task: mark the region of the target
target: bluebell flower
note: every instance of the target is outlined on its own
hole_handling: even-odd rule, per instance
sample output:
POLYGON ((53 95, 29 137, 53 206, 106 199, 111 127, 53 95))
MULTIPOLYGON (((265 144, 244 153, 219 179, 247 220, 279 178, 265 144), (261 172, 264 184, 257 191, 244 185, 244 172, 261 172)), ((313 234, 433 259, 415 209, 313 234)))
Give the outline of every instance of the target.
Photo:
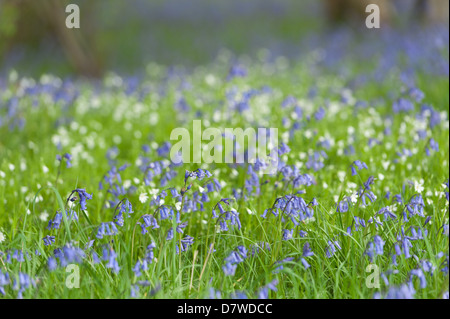
POLYGON ((343 213, 347 212, 349 208, 349 204, 348 199, 345 199, 341 201, 337 204, 337 208, 336 211, 342 213, 343 213))
POLYGON ((91 253, 94 264, 97 264, 101 262, 101 261, 98 255, 95 251, 91 251, 93 252, 91 253))
POLYGON ((164 205, 160 207, 158 211, 160 215, 160 219, 163 220, 168 219, 168 218, 173 216, 173 211, 172 207, 164 205))
POLYGON ((206 187, 208 193, 215 191, 219 192, 221 190, 221 186, 219 182, 216 178, 213 178, 213 179, 206 183, 205 187, 206 187))
POLYGON ((394 113, 407 112, 413 111, 414 109, 414 104, 408 99, 404 98, 400 98, 394 102, 392 106, 394 113))
POLYGON ((88 194, 85 190, 86 189, 75 189, 75 190, 78 194, 80 202, 80 205, 82 210, 86 210, 87 209, 86 205, 86 201, 92 199, 92 194, 88 194))
POLYGON ((438 126, 441 122, 441 117, 440 112, 433 110, 431 111, 431 115, 429 119, 429 125, 432 130, 435 126, 438 126))
POLYGON ((385 242, 380 236, 376 235, 375 236, 373 239, 373 241, 375 245, 375 251, 377 255, 383 255, 383 249, 385 242))
POLYGON ((449 272, 449 257, 448 253, 445 257, 444 261, 440 264, 440 271, 444 273, 444 274, 448 274, 449 272))
POLYGON ((212 176, 212 175, 208 170, 204 170, 200 168, 197 169, 191 172, 187 170, 186 169, 184 181, 186 183, 189 178, 201 180, 205 178, 206 177, 208 178, 212 176))
POLYGON ((53 229, 59 229, 62 219, 62 215, 61 213, 57 213, 55 216, 55 217, 52 221, 50 218, 47 228, 48 230, 53 229))
POLYGON ((223 266, 223 270, 226 276, 227 275, 234 275, 237 265, 238 264, 244 261, 245 258, 247 258, 247 249, 243 246, 238 246, 236 251, 232 251, 229 256, 225 259, 226 264, 223 266))
POLYGON ((146 253, 144 261, 145 261, 150 264, 153 262, 154 256, 154 249, 156 248, 156 244, 153 242, 147 246, 146 253))
POLYGON ((225 220, 221 220, 219 223, 220 229, 222 231, 228 231, 228 226, 225 220))
MULTIPOLYGON (((181 239, 181 252, 183 252, 189 249, 189 247, 193 244, 194 240, 194 238, 188 235, 181 239)), ((176 248, 176 253, 178 254, 180 253, 180 249, 177 243, 176 248)))
POLYGON ((5 286, 10 284, 10 278, 8 273, 6 271, 4 274, 0 268, 0 293, 4 295, 6 295, 6 293, 4 289, 4 285, 5 286))
POLYGON ((349 236, 353 235, 352 234, 352 226, 348 226, 347 231, 346 229, 346 233, 344 233, 344 235, 349 236))
POLYGON ((397 216, 393 213, 390 211, 388 207, 383 207, 376 213, 384 216, 384 220, 392 219, 391 220, 397 219, 397 216))
POLYGON ((444 224, 442 227, 442 231, 443 235, 449 236, 449 224, 444 224))
POLYGON ((109 222, 105 223, 101 223, 98 229, 97 230, 96 238, 101 239, 106 235, 107 236, 113 236, 117 234, 118 232, 118 230, 115 223, 113 222, 109 222))
POLYGON ((327 159, 328 157, 326 153, 322 150, 323 151, 315 151, 314 154, 310 155, 308 158, 308 160, 305 165, 307 169, 313 169, 314 171, 318 171, 324 167, 325 166, 324 161, 324 159, 327 159))
POLYGON ((239 291, 233 291, 230 296, 231 299, 248 299, 248 297, 245 292, 239 291))
POLYGON ((51 271, 55 270, 57 267, 57 262, 55 258, 53 257, 49 257, 47 262, 48 268, 51 271))
POLYGON ((418 129, 417 134, 420 140, 422 140, 426 138, 427 136, 427 131, 425 130, 419 130, 418 129))
POLYGON ((348 156, 355 154, 355 149, 353 145, 348 145, 344 150, 344 154, 348 156))
POLYGON ((301 258, 301 262, 305 269, 307 269, 311 267, 311 265, 305 260, 307 259, 301 258))
POLYGON ((421 263, 421 264, 423 271, 428 273, 429 272, 432 277, 434 272, 434 271, 436 268, 431 262, 426 260, 422 260, 421 263))
POLYGON ((158 222, 157 224, 157 219, 152 215, 147 214, 140 217, 143 219, 144 225, 146 227, 152 227, 152 229, 158 229, 159 227, 158 222))
POLYGON ((25 261, 23 252, 22 250, 18 251, 20 250, 15 250, 13 254, 12 258, 16 260, 20 263, 25 261))
POLYGON ((174 233, 173 228, 170 228, 168 231, 166 238, 166 240, 172 240, 174 237, 174 233))
POLYGON ((234 276, 237 266, 237 264, 227 263, 221 268, 226 276, 234 276))
POLYGON ((305 257, 309 257, 314 256, 314 254, 311 249, 310 246, 311 245, 307 242, 306 242, 303 247, 303 255, 301 256, 305 257))
POLYGON ((364 169, 368 169, 367 165, 363 162, 359 160, 357 160, 353 162, 351 166, 352 175, 357 175, 357 169, 360 170, 364 169))
POLYGON ((247 259, 247 250, 245 246, 240 245, 240 246, 237 247, 237 251, 239 255, 240 254, 241 257, 245 259, 246 257, 247 259))
POLYGON ((268 295, 269 289, 275 292, 277 291, 278 280, 276 279, 274 279, 266 285, 261 288, 258 292, 257 295, 258 295, 258 299, 268 299, 268 295))
POLYGON ((359 226, 361 226, 365 228, 366 227, 366 223, 365 223, 364 219, 361 218, 357 216, 354 216, 354 221, 355 231, 359 231, 359 226))
POLYGON ((430 138, 429 142, 426 148, 426 155, 429 156, 431 155, 431 151, 439 152, 439 144, 432 138, 430 138))
POLYGON ((370 176, 367 181, 363 183, 364 187, 366 190, 370 190, 370 184, 371 186, 374 182, 374 177, 372 176, 370 176))
POLYGON ((130 297, 133 298, 138 298, 139 296, 139 286, 137 285, 131 285, 130 297))
POLYGON ((171 143, 167 142, 165 142, 160 146, 158 147, 156 151, 159 156, 164 157, 168 154, 169 154, 171 147, 171 143))
MULTIPOLYGON (((419 194, 417 194, 413 196, 408 204, 406 204, 406 209, 411 216, 418 214, 421 217, 425 217, 424 213, 424 209, 425 205, 422 196, 419 194)), ((406 217, 404 217, 406 222, 407 221, 406 217)))
POLYGON ((17 277, 13 282, 13 289, 18 291, 18 295, 17 297, 18 299, 22 299, 22 295, 25 290, 36 286, 36 281, 27 274, 25 273, 19 272, 17 277))
POLYGON ((115 216, 114 217, 114 223, 119 226, 122 227, 124 224, 124 216, 122 212, 120 212, 115 216))
POLYGON ((338 249, 342 249, 341 248, 337 241, 331 242, 332 241, 328 241, 328 245, 326 250, 326 254, 327 258, 332 258, 330 257, 334 256, 334 255, 336 251, 336 246, 338 249))
POLYGON ((363 205, 365 206, 368 204, 366 200, 367 198, 370 202, 374 202, 376 199, 377 198, 375 194, 371 191, 367 189, 362 189, 362 188, 357 191, 358 198, 359 197, 361 200, 363 205))
POLYGON ((107 263, 105 264, 106 268, 108 268, 112 270, 112 272, 117 273, 120 271, 120 267, 117 261, 117 255, 112 248, 108 248, 110 249, 106 249, 106 255, 104 250, 104 259, 106 258, 107 263))
POLYGON ((229 81, 234 78, 237 77, 246 77, 247 75, 247 70, 243 65, 239 64, 234 64, 230 67, 229 72, 227 77, 227 81, 229 81))
POLYGON ((320 107, 314 114, 315 119, 318 121, 322 120, 325 116, 325 109, 322 107, 320 107))
POLYGON ((374 298, 375 299, 381 299, 383 296, 383 299, 414 299, 414 295, 415 291, 411 289, 412 288, 407 285, 403 285, 399 287, 390 287, 388 291, 384 296, 380 293, 375 293, 374 298))
POLYGON ((293 238, 293 233, 294 229, 288 230, 290 229, 284 229, 283 231, 283 235, 282 239, 285 240, 289 240, 293 238))
POLYGON ((375 235, 373 241, 368 243, 368 247, 365 252, 366 256, 367 254, 372 263, 374 259, 377 255, 383 255, 383 248, 385 243, 382 238, 378 235, 375 235))
POLYGON ((286 144, 282 142, 282 144, 281 142, 278 148, 278 155, 280 155, 280 156, 290 152, 291 151, 290 148, 286 144))
POLYGON ((47 236, 43 238, 44 244, 46 246, 48 246, 55 242, 55 236, 51 236, 47 235, 47 236))
POLYGON ((65 158, 66 168, 68 168, 72 167, 72 162, 71 164, 72 158, 72 157, 69 153, 65 153, 63 156, 59 155, 60 154, 56 155, 56 159, 61 162, 63 158, 64 160, 65 158))
POLYGON ((406 259, 409 259, 411 256, 409 252, 409 248, 413 246, 412 245, 410 241, 406 238, 405 237, 402 241, 402 245, 403 251, 404 254, 406 259))
POLYGON ((290 95, 289 95, 282 101, 281 106, 283 108, 285 108, 289 106, 295 106, 297 104, 297 100, 294 96, 290 95))
POLYGON ((284 269, 284 265, 283 264, 288 262, 292 262, 294 259, 294 257, 288 257, 274 263, 276 264, 273 265, 278 265, 273 271, 273 273, 277 273, 284 269))
POLYGON ((407 93, 407 94, 417 102, 421 102, 425 96, 425 95, 422 91, 415 87, 412 88, 411 87, 407 93))
POLYGON ((244 261, 244 258, 237 252, 236 251, 232 251, 229 256, 225 259, 225 261, 232 264, 236 264, 240 263, 244 261))
POLYGON ((415 276, 419 278, 420 284, 420 288, 423 289, 427 287, 427 284, 425 276, 422 270, 423 269, 413 269, 410 273, 410 282, 412 281, 412 277, 415 276))
POLYGON ((141 267, 142 267, 141 261, 138 260, 135 265, 132 269, 132 270, 135 274, 136 277, 140 277, 142 275, 141 271, 141 267))
POLYGON ((252 251, 252 256, 253 256, 258 253, 259 253, 260 250, 265 250, 263 249, 270 251, 270 244, 266 242, 257 242, 259 243, 253 244, 250 247, 252 251))
POLYGON ((220 299, 222 298, 221 293, 219 290, 215 290, 215 289, 211 287, 209 291, 209 299, 220 299))

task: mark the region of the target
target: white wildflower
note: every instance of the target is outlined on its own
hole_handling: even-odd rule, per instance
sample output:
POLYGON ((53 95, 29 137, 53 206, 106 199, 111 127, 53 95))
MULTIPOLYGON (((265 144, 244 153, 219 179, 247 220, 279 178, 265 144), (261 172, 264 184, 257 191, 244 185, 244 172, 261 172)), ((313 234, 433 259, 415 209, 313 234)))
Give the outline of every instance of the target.
POLYGON ((148 202, 147 201, 149 197, 147 194, 148 193, 141 193, 139 196, 139 201, 142 203, 148 202))

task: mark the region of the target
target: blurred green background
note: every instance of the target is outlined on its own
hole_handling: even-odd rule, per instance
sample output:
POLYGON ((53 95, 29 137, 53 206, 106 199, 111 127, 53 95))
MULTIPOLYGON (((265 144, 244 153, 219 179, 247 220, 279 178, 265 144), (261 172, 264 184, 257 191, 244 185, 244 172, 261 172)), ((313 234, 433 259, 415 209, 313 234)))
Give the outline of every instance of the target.
POLYGON ((383 27, 407 28, 413 25, 441 20, 442 16, 436 17, 436 7, 447 6, 443 20, 448 21, 448 0, 428 0, 358 1, 361 5, 355 5, 355 0, 230 0, 222 1, 200 0, 127 0, 90 1, 86 0, 0 0, 0 74, 5 74, 12 68, 23 74, 35 76, 45 73, 52 73, 60 75, 79 74, 98 77, 107 70, 133 74, 150 62, 172 65, 194 66, 212 61, 222 49, 226 49, 233 53, 254 55, 261 49, 267 49, 275 55, 296 56, 302 52, 301 41, 313 34, 324 34, 348 27, 368 33, 364 25, 365 18, 364 7, 366 3, 388 3, 390 7, 389 21, 383 21, 383 27), (66 17, 65 6, 70 3, 79 5, 81 13, 81 28, 68 30, 60 25, 66 17), (75 49, 66 43, 72 43, 81 50, 83 57, 76 56, 75 49))

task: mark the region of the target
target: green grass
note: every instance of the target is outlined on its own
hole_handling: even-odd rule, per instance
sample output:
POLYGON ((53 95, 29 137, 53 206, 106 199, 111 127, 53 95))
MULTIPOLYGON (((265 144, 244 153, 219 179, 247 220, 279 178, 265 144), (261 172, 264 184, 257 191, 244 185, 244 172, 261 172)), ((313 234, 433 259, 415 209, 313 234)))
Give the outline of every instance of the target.
MULTIPOLYGON (((221 291, 223 298, 235 291, 243 291, 250 297, 256 297, 259 288, 278 278, 278 290, 268 293, 271 298, 372 298, 375 293, 389 289, 380 279, 381 289, 369 288, 365 285, 369 260, 364 254, 368 244, 377 233, 386 241, 383 254, 374 260, 381 272, 396 268, 399 273, 388 276, 392 286, 404 284, 411 270, 418 268, 418 260, 428 260, 436 267, 433 276, 426 272, 427 287, 420 290, 418 279, 414 279, 416 298, 440 298, 448 289, 448 276, 439 270, 442 260, 435 257, 441 251, 448 255, 448 235, 443 235, 441 226, 448 223, 448 205, 442 184, 448 179, 448 77, 419 73, 416 82, 425 95, 423 102, 446 114, 446 120, 428 132, 439 143, 439 152, 424 153, 429 139, 416 141, 416 131, 421 121, 414 118, 421 104, 415 102, 415 112, 394 114, 391 103, 403 93, 398 71, 393 70, 380 82, 370 81, 351 91, 356 100, 379 100, 373 107, 359 108, 340 102, 340 92, 354 75, 372 70, 373 65, 366 66, 346 60, 350 75, 346 78, 322 69, 319 78, 310 69, 310 60, 289 61, 288 66, 250 61, 247 76, 227 82, 228 62, 217 62, 185 73, 182 78, 192 85, 193 89, 179 92, 180 78, 173 78, 165 84, 166 68, 153 64, 148 66, 140 87, 148 87, 150 92, 140 100, 137 94, 126 95, 124 85, 113 85, 118 76, 111 74, 104 79, 100 89, 95 89, 95 83, 76 82, 80 94, 72 105, 54 102, 52 94, 22 95, 24 82, 10 81, 0 95, 0 102, 4 104, 13 96, 20 96, 18 116, 25 119, 25 128, 10 130, 6 124, 0 127, 0 229, 6 238, 0 243, 0 270, 15 276, 21 271, 37 279, 37 286, 23 292, 24 298, 129 298, 131 286, 139 280, 148 280, 152 287, 140 288, 142 298, 207 298, 211 287, 221 291), (281 119, 291 116, 292 110, 280 108, 281 102, 289 95, 294 95, 307 116, 329 101, 324 120, 302 120, 303 127, 287 142, 292 151, 283 159, 315 177, 316 185, 294 189, 278 176, 264 176, 269 182, 261 187, 261 195, 234 201, 232 205, 240 214, 242 230, 232 227, 226 232, 215 232, 216 220, 212 219, 212 208, 221 198, 233 196, 232 188, 243 189, 247 167, 232 168, 225 164, 186 164, 176 169, 178 175, 164 187, 159 187, 160 177, 155 178, 153 186, 146 186, 136 161, 143 154, 142 145, 167 142, 172 128, 185 127, 191 130, 196 111, 202 111, 201 119, 216 127, 278 127, 280 140, 286 130, 281 119), (65 284, 68 274, 63 267, 49 272, 46 258, 72 239, 74 246, 82 247, 95 236, 98 225, 114 218, 114 207, 105 207, 106 200, 114 198, 106 190, 98 190, 98 183, 109 169, 106 151, 115 144, 118 148, 117 167, 129 162, 131 166, 121 173, 123 184, 136 186, 136 191, 126 196, 133 206, 134 212, 115 236, 96 240, 93 247, 100 255, 103 244, 110 245, 116 253, 120 269, 118 275, 105 267, 106 261, 95 265, 89 253, 80 266, 80 289, 68 289, 65 284), (182 221, 189 221, 184 233, 195 238, 193 245, 181 254, 175 254, 175 245, 181 237, 178 233, 173 241, 165 241, 167 230, 173 226, 170 220, 159 221, 160 228, 143 235, 137 223, 143 214, 154 214, 156 207, 139 201, 139 195, 154 188, 183 187, 184 170, 194 170, 200 166, 212 172, 214 178, 226 183, 220 192, 212 192, 203 210, 182 214, 182 221), (407 200, 417 193, 409 181, 421 181, 424 188, 425 214, 432 217, 426 239, 414 241, 410 252, 418 258, 398 257, 398 266, 392 266, 390 257, 401 226, 423 226, 424 218, 415 215, 410 221, 387 221, 378 230, 373 223, 350 236, 343 236, 355 215, 368 220, 383 207, 394 204, 383 196, 389 190, 407 200), (307 191, 302 196, 307 203, 315 197, 319 204, 314 210, 314 220, 296 226, 293 240, 282 241, 282 229, 292 229, 293 224, 271 216, 264 220, 260 215, 279 197, 299 190, 307 191), (66 197, 76 188, 84 188, 94 196, 87 203, 87 216, 75 205, 80 221, 63 221, 59 230, 46 230, 47 222, 65 205, 66 197), (214 112, 226 114, 226 92, 235 85, 240 93, 251 88, 261 89, 266 84, 273 92, 252 98, 249 111, 216 122, 214 112), (345 213, 336 213, 336 201, 350 194, 372 174, 376 179, 372 189, 378 199, 365 207, 354 205, 345 213), (250 246, 262 241, 269 243, 272 250, 264 250, 238 264, 235 276, 225 276, 222 270, 225 258, 239 245, 250 246), (317 150, 321 136, 334 141, 326 152, 325 167, 316 172, 305 168, 309 150, 317 150), (138 280, 132 270, 136 262, 144 257, 146 248, 153 240, 156 244, 154 261, 138 280), (306 271, 300 262, 285 262, 282 269, 275 273, 276 262, 288 257, 300 258, 306 241, 316 256, 306 258, 311 265, 306 271), (7 250, 29 252, 30 260, 6 262, 7 250), (331 258, 326 258, 327 241, 337 238, 342 248, 331 258), (174 109, 174 104, 182 93, 192 110, 183 114, 174 109), (66 152, 73 154, 73 167, 67 168, 55 160, 55 156, 66 152), (350 165, 355 159, 366 162, 369 170, 361 170, 357 176, 351 176, 350 165), (404 148, 415 150, 414 155, 394 164, 396 153, 404 148), (387 116, 392 116, 392 135, 383 136, 387 116), (41 238, 50 234, 57 237, 53 246, 45 246, 41 238), (351 143, 355 148, 355 155, 346 156, 342 149, 351 143), (318 97, 309 99, 306 94, 313 85, 318 89, 318 97), (369 136, 381 139, 381 145, 367 146, 369 136), (148 292, 158 284, 162 287, 154 296, 148 292), (298 234, 300 228, 309 234, 302 239, 298 234), (55 145, 59 140, 63 146, 59 152, 55 145), (354 137, 349 136, 349 127, 353 127, 354 137), (208 253, 212 242, 216 251, 208 253), (157 93, 162 86, 166 95, 157 93), (207 76, 216 80, 207 84, 207 76), (35 256, 36 248, 42 256, 35 256)), ((17 298, 17 291, 6 285, 6 296, 0 298, 17 298)), ((191 196, 205 181, 195 181, 186 196, 191 196)), ((154 160, 162 160, 153 148, 147 156, 154 160)), ((169 194, 164 204, 175 205, 174 199, 169 194)), ((403 206, 397 205, 397 215, 400 220, 403 206)), ((0 115, 7 115, 0 107, 0 115)))

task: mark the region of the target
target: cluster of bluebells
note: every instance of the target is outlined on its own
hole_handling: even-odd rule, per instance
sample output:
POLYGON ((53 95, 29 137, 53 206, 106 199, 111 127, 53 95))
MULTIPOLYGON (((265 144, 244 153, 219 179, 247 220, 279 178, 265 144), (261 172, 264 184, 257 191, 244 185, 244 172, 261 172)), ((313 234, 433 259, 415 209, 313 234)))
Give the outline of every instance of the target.
MULTIPOLYGON (((180 115, 182 124, 188 123, 192 117, 210 120, 208 113, 235 124, 235 114, 254 126, 280 120, 283 131, 282 140, 272 153, 278 159, 276 174, 264 174, 274 158, 259 158, 252 164, 231 164, 222 171, 232 170, 232 174, 220 181, 205 169, 185 170, 184 163, 168 161, 172 144, 150 135, 151 145, 144 145, 134 167, 127 169, 134 164, 118 165, 119 148, 115 145, 107 150, 106 157, 109 167, 99 183, 99 190, 104 192, 106 208, 116 207, 111 221, 105 218, 95 226, 84 249, 77 247, 75 242, 61 243, 64 221, 78 221, 77 211, 86 210, 93 196, 80 187, 73 191, 69 200, 80 205, 58 213, 47 222, 49 234, 39 239, 38 246, 48 252, 47 267, 53 272, 71 263, 101 263, 114 274, 119 273, 126 256, 118 255, 116 235, 133 228, 133 244, 139 257, 132 269, 136 278, 130 279, 131 297, 139 297, 141 288, 153 286, 144 276, 150 274, 150 264, 156 263, 155 252, 158 247, 175 247, 178 254, 187 251, 197 239, 187 234, 189 228, 200 229, 202 224, 216 227, 215 231, 228 232, 246 231, 241 223, 253 225, 251 218, 256 217, 266 231, 276 223, 278 232, 270 232, 267 238, 248 247, 239 246, 226 257, 222 269, 225 276, 233 276, 241 263, 257 254, 277 255, 273 273, 281 273, 285 266, 298 264, 306 271, 314 271, 315 258, 335 258, 339 250, 354 249, 354 241, 368 243, 358 252, 372 262, 386 259, 391 268, 380 274, 387 288, 385 292, 375 294, 375 298, 414 298, 417 290, 430 286, 429 277, 448 276, 449 268, 448 250, 435 256, 439 263, 434 265, 423 252, 425 244, 448 239, 449 227, 447 217, 437 219, 426 206, 434 197, 419 190, 411 197, 404 185, 400 194, 378 198, 373 187, 376 179, 373 175, 350 190, 352 195, 334 201, 338 214, 330 217, 318 207, 317 195, 326 211, 328 184, 345 184, 346 180, 361 178, 369 169, 380 180, 384 178, 381 171, 375 171, 376 162, 374 156, 383 155, 384 171, 396 171, 413 164, 417 155, 423 155, 424 161, 435 160, 447 147, 438 134, 445 125, 442 111, 424 103, 425 93, 416 86, 415 77, 408 69, 400 70, 400 95, 393 90, 387 97, 375 97, 369 100, 355 99, 350 92, 363 86, 368 79, 382 81, 389 78, 393 69, 398 76, 397 50, 404 52, 410 69, 448 76, 448 63, 438 52, 442 51, 435 38, 423 39, 429 50, 420 51, 416 43, 408 39, 387 47, 376 71, 351 77, 351 72, 340 65, 347 37, 339 31, 333 41, 326 41, 326 48, 311 65, 315 76, 326 69, 338 73, 339 84, 330 86, 329 100, 318 95, 324 86, 313 84, 302 98, 283 94, 279 88, 264 85, 258 88, 239 84, 253 71, 238 61, 232 61, 222 79, 225 100, 212 101, 195 90, 188 77, 171 68, 166 72, 164 83, 141 84, 137 78, 123 79, 125 102, 143 102, 148 98, 159 103, 161 98, 169 98, 174 111, 180 115), (156 190, 150 202, 136 209, 144 214, 135 218, 136 227, 124 227, 134 212, 130 200, 138 188, 120 175, 140 174, 132 180, 135 185, 156 190), (346 140, 340 139, 340 132, 320 132, 332 117, 338 123, 351 113, 361 133, 349 126, 346 140), (341 221, 346 237, 329 227, 326 241, 320 240, 317 230, 327 219, 341 221), (406 274, 398 270, 404 260, 414 264, 399 286, 390 286, 390 276, 406 274), (345 163, 344 178, 324 180, 326 170, 333 172, 341 162, 345 163), (244 214, 247 201, 250 207, 257 207, 262 220, 257 216, 250 217, 244 214), (151 242, 144 251, 134 240, 134 229, 140 225, 139 244, 151 242), (316 256, 305 236, 315 245, 321 245, 325 256, 316 256), (276 202, 262 213, 259 204, 274 196, 276 202), (298 140, 307 141, 313 149, 298 150, 298 140), (277 116, 265 109, 265 104, 276 105, 277 116), (380 106, 388 104, 387 114, 379 114, 380 106), (399 118, 403 119, 399 135, 395 130, 399 118), (239 212, 230 206, 235 199, 239 204, 239 212), (408 138, 412 136, 418 148, 411 147, 408 138), (215 105, 208 109, 200 107, 205 102, 215 105), (274 242, 280 245, 281 249, 270 249, 274 242), (379 134, 371 128, 372 124, 380 127, 379 134), (436 235, 432 226, 439 222, 436 235), (240 172, 245 177, 237 183, 240 172), (294 253, 292 247, 304 248, 294 253), (387 153, 378 154, 384 146, 387 153), (355 154, 364 155, 355 161, 355 154), (311 190, 314 195, 305 200, 311 190), (339 160, 333 157, 336 150, 339 160)), ((72 105, 80 94, 76 85, 70 81, 29 84, 20 80, 17 88, 38 107, 40 98, 48 97, 63 108, 64 116, 56 120, 56 127, 61 128, 72 121, 72 105)), ((27 101, 21 96, 12 96, 0 79, 1 94, 0 103, 0 128, 27 129, 24 107, 27 101)), ((18 292, 18 298, 36 282, 27 275, 19 272, 17 276, 0 271, 0 294, 5 295, 8 285, 18 292)), ((30 254, 24 248, 0 254, 7 268, 31 260, 30 254)), ((73 156, 60 150, 68 146, 58 142, 57 160, 68 168, 72 166, 73 156)), ((269 291, 277 291, 275 280, 261 287, 256 293, 259 298, 269 298, 269 291)), ((266 63, 262 69, 281 68, 283 63, 266 63)), ((246 292, 234 291, 231 298, 247 298, 246 292)), ((221 299, 221 292, 211 288, 210 295, 221 299)), ((375 52, 373 44, 369 44, 360 51, 375 52)), ((215 76, 207 76, 205 81, 213 87, 215 76)), ((139 127, 127 122, 139 137, 139 127)), ((95 89, 91 92, 96 99, 103 96, 95 89)), ((448 202, 449 196, 447 178, 444 192, 448 202)), ((106 94, 117 89, 105 84, 106 94)), ((153 296, 159 288, 155 286, 146 296, 153 296)), ((71 151, 77 163, 80 155, 71 151)), ((433 174, 429 174, 428 184, 434 179, 433 174)), ((229 236, 219 236, 220 240, 226 241, 229 236)), ((247 158, 251 150, 247 149, 243 151, 247 158)), ((122 116, 130 120, 129 112, 122 116)), ((442 38, 448 39, 448 32, 442 38)))
POLYGON ((258 298, 259 299, 268 299, 269 297, 269 290, 271 290, 275 292, 277 292, 277 286, 279 282, 277 279, 274 279, 274 280, 270 282, 266 285, 259 289, 258 294, 257 292, 258 298))
MULTIPOLYGON (((47 230, 58 229, 59 229, 63 220, 63 216, 61 212, 57 211, 54 218, 49 220, 47 227, 47 230)), ((66 214, 67 220, 69 223, 74 220, 74 221, 78 221, 78 216, 75 210, 66 210, 66 214)))
POLYGON ((326 251, 326 257, 329 258, 333 257, 335 254, 338 248, 340 250, 342 249, 338 241, 336 240, 332 240, 334 241, 328 241, 326 251))
POLYGON ((306 242, 303 247, 302 251, 302 255, 296 259, 297 258, 291 257, 287 257, 280 261, 277 261, 276 264, 277 265, 273 272, 273 273, 277 273, 284 269, 284 265, 283 264, 287 262, 300 262, 305 270, 309 269, 311 266, 308 262, 306 258, 314 256, 314 253, 311 248, 309 242, 306 242))
MULTIPOLYGON (((253 298, 262 299, 269 299, 269 291, 278 292, 277 286, 279 283, 279 279, 274 279, 260 288, 256 292, 248 294, 254 296, 253 298)), ((248 295, 245 291, 240 291, 236 290, 231 293, 230 296, 231 299, 249 299, 248 295)), ((209 290, 209 294, 208 299, 222 299, 222 292, 211 287, 209 290)))
POLYGON ((229 230, 228 226, 237 226, 238 229, 241 229, 241 223, 239 218, 239 214, 233 207, 228 210, 224 208, 224 204, 228 206, 230 205, 231 198, 222 198, 214 207, 212 210, 212 218, 217 219, 220 227, 220 230, 224 232, 229 230))
POLYGON ((179 247, 178 242, 175 246, 177 255, 178 254, 179 254, 186 251, 192 246, 194 242, 194 238, 191 236, 187 235, 181 239, 180 240, 181 243, 179 247))
MULTIPOLYGON (((381 273, 381 277, 388 288, 386 292, 382 293, 378 292, 374 294, 373 299, 379 299, 383 298, 386 299, 414 299, 416 294, 415 283, 415 278, 417 278, 419 283, 418 286, 419 289, 425 289, 427 286, 427 281, 426 276, 427 272, 432 277, 436 268, 430 261, 426 260, 421 260, 418 264, 416 268, 412 269, 408 274, 406 283, 399 286, 395 286, 391 285, 387 276, 394 274, 398 274, 400 272, 397 270, 393 270, 391 269, 385 272, 381 273)), ((443 294, 443 299, 448 299, 448 292, 443 294)))
POLYGON ((102 249, 102 253, 100 257, 98 254, 94 251, 96 250, 92 250, 91 255, 94 264, 98 264, 104 262, 105 262, 104 266, 109 269, 115 274, 119 273, 119 272, 121 268, 117 260, 118 255, 117 254, 110 245, 104 245, 102 249))
POLYGON ((369 243, 365 253, 369 258, 371 262, 373 262, 376 256, 385 254, 384 253, 384 248, 385 242, 379 235, 375 235, 372 242, 371 240, 369 243))
POLYGON ((144 272, 148 270, 149 265, 153 263, 154 257, 154 249, 156 248, 156 244, 153 242, 147 246, 146 253, 143 259, 142 260, 138 260, 133 268, 133 272, 138 279, 141 275, 142 277, 142 272, 144 272))
POLYGON ((105 236, 112 236, 117 235, 119 231, 117 227, 124 227, 125 218, 129 218, 131 213, 133 213, 133 209, 131 204, 127 199, 123 199, 125 200, 120 201, 115 211, 119 210, 111 222, 107 222, 101 223, 97 231, 96 238, 101 239, 105 236))
POLYGON ((93 199, 92 198, 92 194, 87 193, 85 189, 79 189, 79 188, 74 190, 78 195, 79 199, 80 207, 82 210, 87 210, 87 200, 93 199))
POLYGON ((106 184, 108 186, 107 191, 114 197, 108 200, 110 207, 114 207, 120 202, 119 197, 127 195, 127 191, 123 185, 122 179, 120 173, 126 169, 129 165, 122 165, 121 167, 117 168, 114 161, 110 157, 109 153, 107 156, 110 162, 111 167, 103 177, 102 181, 99 182, 99 190, 103 190, 106 184))
POLYGON ((61 156, 62 155, 58 154, 56 156, 56 160, 60 162, 61 164, 64 159, 66 166, 66 168, 68 168, 72 167, 72 156, 68 153, 66 153, 61 156))
POLYGON ((357 175, 357 170, 368 169, 368 168, 367 164, 359 160, 357 160, 353 162, 351 166, 351 171, 352 175, 357 175))
MULTIPOLYGON (((312 219, 314 216, 314 207, 318 205, 317 199, 313 198, 311 202, 308 203, 301 197, 297 193, 292 195, 286 195, 282 197, 277 198, 271 208, 265 210, 261 217, 265 219, 269 217, 267 214, 270 214, 276 217, 280 216, 283 223, 290 221, 296 226, 300 226, 300 222, 303 222, 308 219, 312 219)), ((284 233, 288 234, 286 235, 292 234, 290 230, 284 233)))
POLYGON ((26 253, 24 254, 23 250, 20 250, 16 249, 12 252, 8 250, 5 254, 4 252, 0 252, 0 257, 4 256, 2 255, 6 255, 5 263, 9 264, 13 262, 13 260, 15 260, 20 263, 24 262, 25 260, 25 255, 29 261, 31 258, 31 257, 28 252, 24 252, 26 253))
POLYGON ((282 180, 288 183, 292 183, 292 187, 297 188, 301 186, 310 186, 314 184, 315 183, 314 179, 310 174, 306 173, 302 174, 297 166, 293 165, 285 165, 279 170, 283 177, 282 180))
POLYGON ((236 269, 238 264, 243 262, 247 257, 247 249, 243 246, 238 246, 236 250, 237 251, 232 251, 229 256, 225 259, 225 264, 222 268, 225 275, 228 276, 234 276, 236 269))
POLYGON ((184 180, 185 184, 186 184, 188 179, 195 180, 195 179, 202 180, 205 178, 208 178, 212 176, 212 174, 207 170, 200 169, 200 168, 190 172, 186 170, 184 180))
POLYGON ((58 266, 63 268, 70 264, 81 264, 86 256, 86 252, 81 248, 75 246, 69 243, 60 248, 53 249, 53 254, 48 259, 47 264, 50 271, 52 271, 58 268, 58 266))
POLYGON ((55 241, 55 236, 50 236, 48 235, 44 237, 43 240, 45 246, 49 246, 53 244, 55 241))
POLYGON ((3 273, 0 269, 0 295, 6 296, 6 292, 5 287, 10 286, 13 291, 17 291, 17 299, 23 299, 23 293, 31 288, 36 288, 36 280, 24 272, 20 272, 16 275, 11 275, 7 272, 3 273))

